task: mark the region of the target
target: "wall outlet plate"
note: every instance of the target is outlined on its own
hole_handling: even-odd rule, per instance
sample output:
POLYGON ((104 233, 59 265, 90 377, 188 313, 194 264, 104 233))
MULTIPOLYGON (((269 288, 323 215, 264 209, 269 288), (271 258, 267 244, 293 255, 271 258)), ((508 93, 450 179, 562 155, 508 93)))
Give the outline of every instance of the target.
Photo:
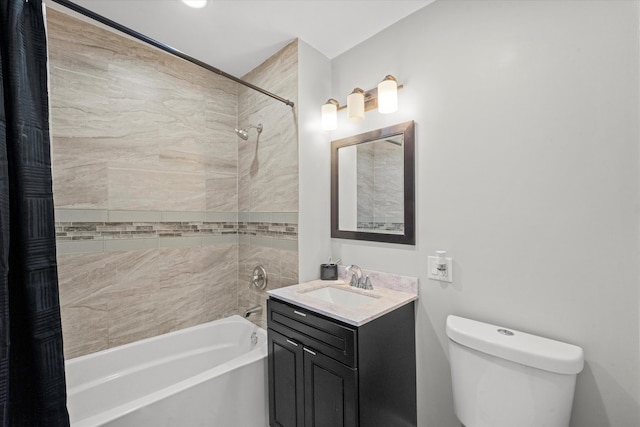
POLYGON ((452 258, 446 257, 446 265, 447 266, 445 271, 439 270, 438 271, 436 261, 437 257, 435 256, 428 256, 428 277, 429 279, 452 283, 453 281, 452 272, 453 274, 452 263, 452 258))

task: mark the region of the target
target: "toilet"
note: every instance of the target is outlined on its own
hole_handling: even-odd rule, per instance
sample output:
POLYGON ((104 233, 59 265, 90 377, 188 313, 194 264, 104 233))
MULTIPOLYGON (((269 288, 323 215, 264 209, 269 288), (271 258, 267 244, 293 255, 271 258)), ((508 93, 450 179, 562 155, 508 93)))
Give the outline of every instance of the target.
POLYGON ((577 374, 582 371, 584 360, 582 348, 577 346, 461 317, 449 315, 446 324, 446 332, 449 339, 449 352, 455 412, 461 423, 466 427, 567 427, 569 424, 577 374))

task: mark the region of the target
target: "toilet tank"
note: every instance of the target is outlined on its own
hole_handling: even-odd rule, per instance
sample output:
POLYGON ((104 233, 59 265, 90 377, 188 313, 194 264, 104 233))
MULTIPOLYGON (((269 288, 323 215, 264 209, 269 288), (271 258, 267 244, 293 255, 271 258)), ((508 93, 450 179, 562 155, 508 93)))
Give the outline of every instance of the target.
POLYGON ((449 351, 455 411, 459 420, 467 427, 568 427, 574 393, 576 377, 583 367, 583 350, 577 346, 494 325, 450 315, 447 319, 446 331, 449 338, 449 351))

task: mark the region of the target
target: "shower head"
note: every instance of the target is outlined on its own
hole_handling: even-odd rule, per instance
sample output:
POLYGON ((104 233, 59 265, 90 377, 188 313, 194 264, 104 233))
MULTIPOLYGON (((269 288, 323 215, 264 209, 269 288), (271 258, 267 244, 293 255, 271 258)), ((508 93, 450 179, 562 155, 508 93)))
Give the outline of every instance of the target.
POLYGON ((236 134, 241 138, 244 140, 247 140, 248 138, 248 134, 247 130, 241 129, 235 129, 236 134))
POLYGON ((263 128, 262 124, 258 124, 257 126, 251 125, 248 126, 243 129, 237 129, 236 127, 235 131, 238 136, 244 140, 248 140, 248 132, 251 128, 255 128, 259 134, 262 132, 263 128))

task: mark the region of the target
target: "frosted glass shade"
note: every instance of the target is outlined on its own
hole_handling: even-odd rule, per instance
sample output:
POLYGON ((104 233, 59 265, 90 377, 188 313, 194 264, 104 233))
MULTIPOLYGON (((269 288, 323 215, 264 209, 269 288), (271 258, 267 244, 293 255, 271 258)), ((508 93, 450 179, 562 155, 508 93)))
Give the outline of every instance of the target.
POLYGON ((321 107, 322 119, 322 130, 333 130, 337 129, 337 105, 330 100, 321 107))
POLYGON ((398 108, 398 98, 397 94, 398 88, 397 81, 391 76, 387 76, 378 86, 378 111, 383 114, 386 114, 396 112, 398 108))
POLYGON ((207 0, 182 0, 183 3, 190 7, 195 8, 202 8, 206 6, 207 2, 207 0))
POLYGON ((364 120, 365 108, 364 96, 364 92, 360 89, 355 89, 347 98, 347 113, 349 121, 358 122, 364 120))

